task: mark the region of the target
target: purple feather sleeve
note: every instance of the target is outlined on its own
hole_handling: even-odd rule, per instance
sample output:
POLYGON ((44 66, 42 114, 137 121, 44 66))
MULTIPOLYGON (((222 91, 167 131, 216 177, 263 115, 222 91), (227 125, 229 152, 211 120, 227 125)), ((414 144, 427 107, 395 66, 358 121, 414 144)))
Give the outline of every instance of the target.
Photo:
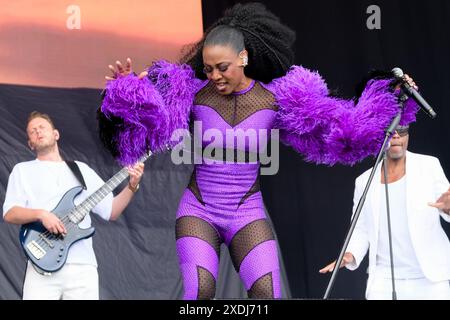
MULTIPOLYGON (((370 80, 357 103, 353 100, 346 100, 329 96, 329 92, 326 84, 319 74, 299 66, 293 66, 286 76, 274 80, 267 87, 274 95, 279 108, 275 128, 280 129, 280 137, 282 142, 293 147, 296 151, 304 155, 307 161, 330 165, 339 163, 352 165, 370 155, 375 155, 381 146, 385 134, 385 130, 400 109, 398 98, 390 87, 391 80, 370 80)), ((406 103, 400 124, 404 125, 414 121, 418 106, 409 99, 406 103)))
POLYGON ((158 152, 172 146, 175 142, 171 141, 172 134, 177 129, 188 129, 189 116, 196 90, 200 84, 200 80, 196 79, 190 66, 173 64, 165 61, 158 61, 148 69, 149 75, 145 79, 139 79, 134 75, 130 75, 108 82, 104 99, 101 108, 101 120, 109 123, 100 125, 100 130, 107 128, 111 133, 100 132, 105 145, 122 165, 129 165, 134 163, 148 150, 158 152), (109 141, 104 141, 106 136, 109 141))

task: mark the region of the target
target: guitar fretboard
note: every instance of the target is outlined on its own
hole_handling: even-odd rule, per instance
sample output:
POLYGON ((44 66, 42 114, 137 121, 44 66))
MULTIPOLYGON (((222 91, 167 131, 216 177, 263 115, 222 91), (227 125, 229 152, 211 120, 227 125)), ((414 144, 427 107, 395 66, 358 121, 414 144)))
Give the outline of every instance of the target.
MULTIPOLYGON (((88 213, 100 202, 111 192, 125 180, 129 175, 128 171, 126 167, 124 167, 112 177, 101 187, 87 198, 81 203, 74 208, 68 216, 71 221, 75 223, 81 222, 88 213)), ((140 158, 138 162, 144 162, 150 157, 152 153, 150 151, 149 153, 140 158)))

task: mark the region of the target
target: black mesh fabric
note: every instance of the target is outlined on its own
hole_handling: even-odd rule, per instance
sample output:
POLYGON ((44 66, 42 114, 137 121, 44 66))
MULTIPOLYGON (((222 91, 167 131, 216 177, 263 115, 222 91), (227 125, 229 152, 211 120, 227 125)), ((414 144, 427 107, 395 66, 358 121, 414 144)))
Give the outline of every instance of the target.
POLYGON ((212 108, 232 127, 234 127, 241 122, 256 112, 265 109, 277 111, 277 108, 273 94, 256 82, 251 90, 245 94, 239 95, 222 95, 217 92, 214 83, 210 82, 196 95, 195 102, 196 105, 204 105, 212 108))
POLYGON ((246 199, 247 199, 252 195, 260 191, 259 175, 258 175, 254 183, 249 190, 241 199, 238 205, 238 207, 244 203, 246 199))
POLYGON ((273 285, 272 273, 268 273, 262 277, 257 280, 248 291, 248 297, 254 299, 270 299, 274 298, 273 285))
POLYGON ((240 266, 245 257, 249 252, 259 244, 269 240, 273 240, 274 236, 270 224, 264 219, 260 219, 262 220, 257 220, 250 223, 237 232, 233 238, 229 246, 230 254, 235 268, 237 272, 239 272, 240 266))
POLYGON ((200 300, 209 300, 214 298, 215 297, 216 287, 216 282, 213 276, 209 271, 199 266, 197 267, 198 277, 198 294, 197 298, 200 300))
POLYGON ((203 205, 205 205, 205 204, 202 198, 201 193, 196 180, 196 170, 194 169, 189 183, 188 188, 194 195, 199 202, 203 205))
POLYGON ((185 217, 178 218, 176 222, 176 238, 177 240, 183 237, 195 237, 201 239, 205 241, 213 247, 219 257, 220 255, 220 249, 221 239, 216 230, 207 222, 199 218, 192 216, 183 216, 185 217))

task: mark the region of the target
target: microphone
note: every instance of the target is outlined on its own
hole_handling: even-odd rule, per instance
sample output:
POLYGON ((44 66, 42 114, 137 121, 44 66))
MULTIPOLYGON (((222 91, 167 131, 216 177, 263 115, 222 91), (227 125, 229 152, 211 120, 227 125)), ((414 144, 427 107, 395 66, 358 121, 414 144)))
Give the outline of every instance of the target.
POLYGON ((405 94, 414 99, 415 101, 427 115, 434 119, 437 115, 435 111, 432 108, 418 92, 403 79, 404 74, 402 70, 403 69, 401 69, 397 67, 391 70, 393 74, 396 79, 402 80, 402 82, 401 86, 405 94))

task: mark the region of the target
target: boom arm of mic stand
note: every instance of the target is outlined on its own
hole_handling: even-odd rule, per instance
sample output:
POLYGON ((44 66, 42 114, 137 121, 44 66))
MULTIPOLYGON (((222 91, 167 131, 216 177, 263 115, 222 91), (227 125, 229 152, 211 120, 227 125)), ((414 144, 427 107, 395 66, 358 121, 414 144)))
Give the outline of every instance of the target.
POLYGON ((359 217, 365 201, 368 192, 377 168, 383 157, 385 150, 387 144, 389 140, 395 129, 399 123, 401 118, 401 110, 397 115, 392 121, 390 125, 386 131, 386 134, 383 143, 371 172, 369 178, 354 214, 353 218, 352 218, 350 227, 339 255, 334 268, 323 299, 328 299, 335 282, 338 273, 345 253, 359 217))

